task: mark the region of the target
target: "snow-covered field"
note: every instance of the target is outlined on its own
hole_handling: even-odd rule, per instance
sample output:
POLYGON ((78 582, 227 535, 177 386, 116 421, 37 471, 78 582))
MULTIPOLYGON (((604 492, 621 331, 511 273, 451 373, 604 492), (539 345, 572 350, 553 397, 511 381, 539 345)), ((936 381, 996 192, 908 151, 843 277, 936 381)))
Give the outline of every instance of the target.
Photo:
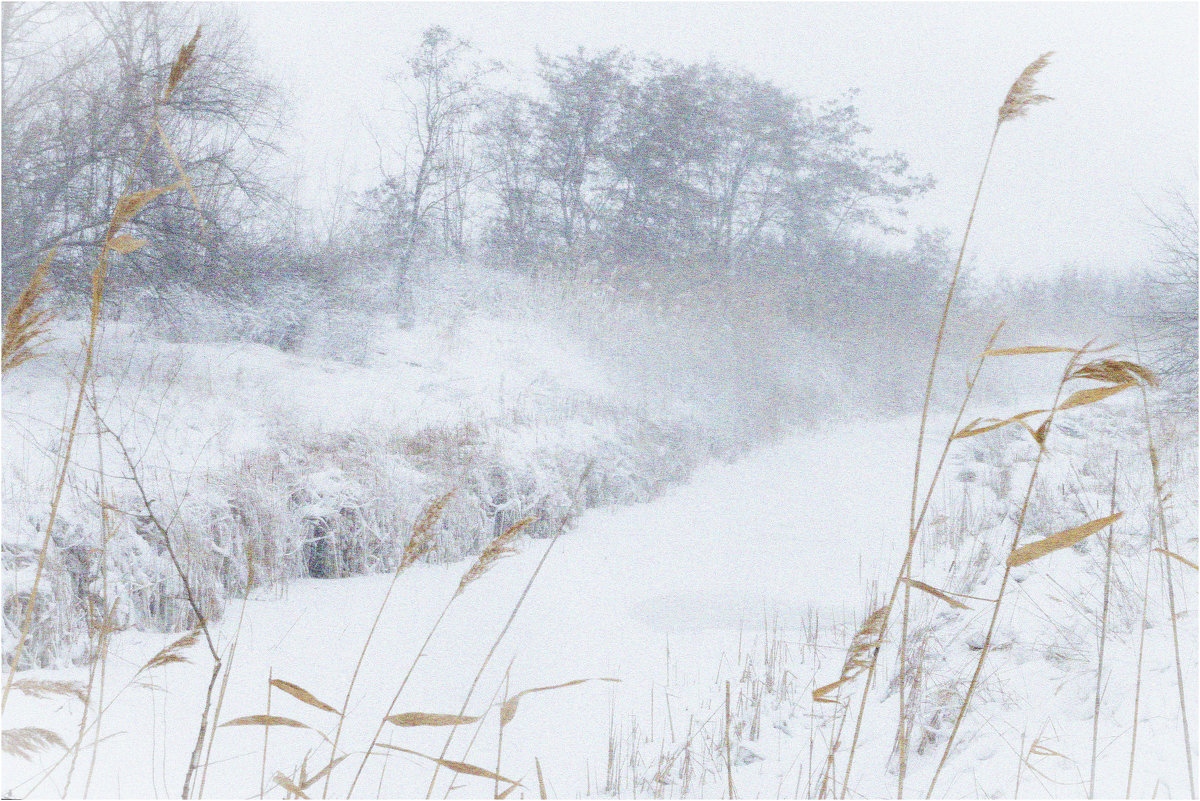
MULTIPOLYGON (((377 727, 436 619, 446 611, 392 712, 456 714, 516 604, 521 603, 464 709, 482 721, 459 728, 444 755, 520 781, 510 797, 538 797, 539 771, 548 796, 725 797, 730 777, 740 798, 816 795, 835 734, 837 706, 812 703, 812 689, 837 680, 854 629, 885 600, 904 551, 918 419, 834 415, 730 459, 713 459, 703 429, 733 412, 693 393, 674 408, 627 396, 631 379, 599 367, 594 350, 536 322, 469 318, 455 327, 379 333, 380 347, 365 365, 349 365, 252 346, 147 344, 131 329, 112 329, 97 391, 107 422, 140 457, 166 506, 219 505, 193 478, 249 464, 265 448, 303 462, 288 478, 333 488, 305 497, 309 506, 367 509, 388 486, 406 486, 406 511, 392 528, 409 527, 427 501, 450 489, 495 501, 476 473, 443 469, 410 448, 381 463, 390 483, 367 486, 344 455, 371 451, 340 435, 350 431, 372 442, 472 424, 479 465, 538 464, 509 517, 460 506, 450 523, 477 517, 479 532, 393 578, 389 572, 332 579, 277 577, 227 601, 212 629, 229 673, 218 682, 219 722, 270 712, 307 725, 217 727, 192 794, 226 798, 281 797, 329 764, 338 715, 267 687, 271 678, 293 683, 345 715, 327 796, 346 795, 377 727), (505 524, 537 511, 561 514, 563 536, 542 529, 453 598, 474 552, 505 524), (599 473, 609 482, 585 500, 537 485, 536 475, 583 483, 599 473), (500 741, 500 703, 519 691, 602 678, 523 696, 500 741), (357 660, 386 596, 386 604, 346 703, 357 660), (726 751, 726 683, 731 690, 729 747, 726 751), (299 441, 324 444, 297 455, 299 441)), ((1109 513, 1113 452, 1119 452, 1116 502, 1126 515, 1114 534, 1095 797, 1125 795, 1147 559, 1152 559, 1132 796, 1181 797, 1189 795, 1161 555, 1150 553, 1154 516, 1136 391, 1064 414, 1054 431, 1026 530, 1038 538, 1109 513)), ((1082 797, 1088 791, 1106 539, 1103 533, 1015 571, 983 678, 935 794, 954 797, 1082 797)), ((914 592, 913 641, 922 644, 908 703, 913 732, 906 794, 924 795, 982 641, 1015 517, 1036 447, 1019 427, 955 443, 913 570, 915 579, 975 598, 964 611, 914 592)), ((165 797, 179 794, 201 720, 211 668, 203 638, 182 652, 188 660, 141 668, 180 634, 129 628, 113 635, 76 760, 55 744, 4 759, 3 792, 14 797, 165 797)), ((6 586, 24 587, 31 565, 11 557, 35 541, 66 392, 63 347, 4 381, 6 586)), ((894 648, 884 648, 847 796, 896 794, 897 667, 894 648)), ((386 726, 381 741, 410 750, 369 756, 354 797, 425 797, 437 757, 450 728, 386 726)), ((1196 558, 1195 422, 1168 418, 1154 429, 1173 493, 1172 547, 1188 560, 1196 558)), ((13 691, 5 709, 4 729, 40 726, 70 744, 80 737, 81 701, 70 694, 13 691)), ((1177 614, 1194 746, 1197 627, 1195 572, 1175 561, 1177 614)), ((55 668, 21 671, 20 679, 89 682, 88 666, 69 664, 87 643, 52 651, 55 668)), ((441 769, 431 792, 452 797, 492 797, 494 780, 441 769)), ((68 522, 81 530, 94 481, 73 483, 68 522)), ((932 422, 925 465, 935 463, 952 419, 940 414, 932 422)), ((838 783, 844 775, 849 727, 834 755, 838 783)), ((99 465, 95 447, 82 444, 76 460, 85 468, 99 465)), ((106 473, 119 474, 119 454, 108 448, 106 473)), ((140 536, 132 527, 113 536, 116 545, 140 536)))

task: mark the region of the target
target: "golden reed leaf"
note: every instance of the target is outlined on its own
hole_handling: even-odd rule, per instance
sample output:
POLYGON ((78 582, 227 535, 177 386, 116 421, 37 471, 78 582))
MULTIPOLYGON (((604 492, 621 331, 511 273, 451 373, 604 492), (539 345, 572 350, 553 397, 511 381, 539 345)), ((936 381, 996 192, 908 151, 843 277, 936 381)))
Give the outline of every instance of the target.
POLYGON ((501 781, 507 784, 521 785, 520 783, 483 768, 467 763, 429 756, 406 748, 385 743, 375 743, 376 747, 382 747, 421 757, 434 762, 456 773, 501 781))
POLYGON ((303 788, 299 786, 281 772, 277 771, 273 777, 273 781, 288 792, 290 795, 300 799, 308 799, 309 797, 303 792, 303 788))
POLYGON ((116 251, 121 254, 126 254, 137 251, 147 244, 147 240, 143 239, 135 238, 125 234, 121 234, 114 237, 107 243, 109 248, 116 251))
POLYGON ((1148 386, 1155 387, 1160 383, 1154 373, 1146 367, 1127 360, 1116 360, 1104 359, 1091 362, 1080 367, 1071 374, 1070 378, 1089 379, 1114 384, 1140 382, 1148 386))
POLYGON ((1075 544, 1118 521, 1125 513, 1119 512, 1113 515, 1090 522, 1052 535, 1044 539, 1020 547, 1012 551, 1007 560, 1007 566, 1012 567, 1019 566, 1047 555, 1055 551, 1075 544))
POLYGON ((303 702, 319 709, 337 714, 342 714, 337 709, 319 700, 306 690, 292 683, 279 679, 271 679, 270 684, 303 702))
POLYGON ((1059 411, 1099 402, 1136 385, 1136 382, 1127 382, 1118 385, 1080 390, 1071 394, 1064 403, 1057 407, 1059 411))
POLYGON ((311 727, 304 723, 290 718, 272 715, 260 714, 240 717, 225 722, 220 726, 249 726, 253 725, 266 726, 281 726, 307 729, 311 727))
POLYGON ((1028 429, 1028 425, 1024 423, 1024 418, 1048 412, 1050 410, 1032 410, 1004 419, 989 418, 985 421, 981 419, 977 419, 953 434, 950 439, 965 438, 975 436, 998 429, 1013 423, 1020 423, 1028 429))
POLYGON ((996 349, 991 349, 984 352, 984 356, 991 357, 1000 356, 1029 355, 1055 353, 1079 353, 1079 349, 1055 346, 1025 346, 1023 347, 1015 347, 996 349))
POLYGON ((904 576, 901 580, 907 584, 915 588, 933 596, 945 602, 955 608, 967 610, 970 609, 967 605, 951 597, 944 592, 933 587, 927 584, 904 576))
POLYGON ((1175 559, 1186 565, 1194 570, 1200 570, 1200 567, 1194 562, 1176 553, 1157 546, 1153 551, 1158 552, 1175 559))
POLYGON ((447 714, 412 712, 393 715, 386 717, 387 721, 397 726, 407 727, 416 726, 433 726, 464 725, 479 721, 482 716, 464 716, 447 714))
POLYGON ((507 725, 515 716, 520 698, 525 695, 573 686, 590 681, 597 681, 620 682, 621 679, 603 677, 597 678, 577 679, 559 684, 528 689, 520 692, 506 700, 502 705, 500 723, 501 727, 507 725))
POLYGON ((306 790, 322 779, 326 774, 330 772, 339 764, 349 756, 349 754, 345 754, 333 760, 320 771, 312 777, 307 779, 302 784, 300 788, 306 790))

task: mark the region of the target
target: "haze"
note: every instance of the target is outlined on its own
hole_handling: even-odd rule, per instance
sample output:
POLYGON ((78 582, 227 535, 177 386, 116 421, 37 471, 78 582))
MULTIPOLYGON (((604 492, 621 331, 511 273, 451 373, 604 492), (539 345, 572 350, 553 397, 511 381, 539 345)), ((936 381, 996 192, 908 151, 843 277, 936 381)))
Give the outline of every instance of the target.
POLYGON ((362 121, 387 122, 378 112, 390 93, 383 77, 398 70, 423 28, 440 23, 510 69, 509 85, 530 79, 538 50, 550 55, 618 47, 635 54, 653 52, 683 61, 714 60, 738 66, 817 101, 853 90, 873 147, 905 153, 917 174, 932 174, 937 189, 911 204, 910 224, 961 232, 997 108, 1014 76, 1041 52, 1056 52, 1040 79, 1041 89, 1055 99, 1006 137, 985 194, 969 252, 982 272, 1003 275, 1034 274, 1068 264, 1092 270, 1138 268, 1149 259, 1145 204, 1160 205, 1165 192, 1195 193, 1197 136, 1197 5, 1193 3, 544 3, 249 3, 238 6, 273 77, 294 92, 296 157, 308 202, 317 204, 333 184, 345 178, 360 190, 378 182, 375 147, 362 121))

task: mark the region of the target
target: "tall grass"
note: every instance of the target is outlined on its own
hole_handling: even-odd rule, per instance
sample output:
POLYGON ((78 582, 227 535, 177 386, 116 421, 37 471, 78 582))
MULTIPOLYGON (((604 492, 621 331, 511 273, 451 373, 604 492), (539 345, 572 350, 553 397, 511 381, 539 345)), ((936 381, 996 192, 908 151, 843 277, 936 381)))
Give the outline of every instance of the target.
MULTIPOLYGON (((903 636, 901 640, 901 665, 907 650, 907 611, 909 607, 909 587, 904 580, 910 577, 913 550, 918 536, 917 503, 921 478, 921 462, 936 370, 964 257, 990 163, 1002 125, 1006 122, 1026 114, 1031 107, 1049 101, 1049 97, 1035 92, 1035 78, 1048 64, 1051 53, 1047 52, 1031 63, 1014 82, 999 110, 981 172, 946 296, 934 344, 922 407, 915 458, 908 544, 907 550, 884 611, 880 637, 886 635, 887 623, 901 586, 904 590, 903 636)), ((876 668, 876 660, 873 656, 868 668, 849 753, 843 786, 848 785, 865 710, 865 705, 876 668)), ((907 763, 907 742, 904 706, 901 702, 901 715, 898 729, 901 746, 897 796, 902 797, 907 763)), ((930 492, 937 479, 936 472, 930 483, 930 492)))
MULTIPOLYGON (((16 670, 20 665, 38 595, 39 586, 70 465, 93 362, 106 280, 112 253, 124 254, 136 251, 145 245, 145 241, 121 233, 122 228, 157 196, 189 184, 181 169, 181 180, 174 185, 126 192, 116 202, 91 279, 92 287, 83 365, 78 380, 78 390, 66 437, 33 583, 26 604, 10 672, 0 704, 6 706, 16 670)), ((52 253, 35 273, 28 288, 5 321, 5 367, 30 357, 32 345, 46 321, 45 317, 30 313, 29 306, 44 286, 45 274, 52 253)), ((193 39, 181 48, 165 84, 162 95, 152 106, 156 128, 147 134, 134 161, 140 163, 156 131, 166 146, 171 147, 157 122, 158 105, 166 102, 193 62, 195 50, 201 31, 198 27, 193 39)))

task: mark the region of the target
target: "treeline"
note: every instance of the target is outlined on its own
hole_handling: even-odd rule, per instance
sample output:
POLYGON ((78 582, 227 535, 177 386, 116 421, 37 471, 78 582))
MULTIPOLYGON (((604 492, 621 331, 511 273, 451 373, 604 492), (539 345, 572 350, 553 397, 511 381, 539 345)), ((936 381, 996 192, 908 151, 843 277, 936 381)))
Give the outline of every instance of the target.
POLYGON ((211 286, 228 285, 246 267, 253 244, 278 235, 279 220, 285 217, 274 159, 284 106, 280 93, 257 72, 248 35, 230 8, 207 7, 197 57, 185 81, 165 101, 161 94, 179 48, 193 37, 197 23, 196 9, 174 4, 3 4, 3 288, 6 307, 44 253, 56 247, 55 284, 85 290, 117 198, 128 191, 170 185, 180 180, 176 159, 189 178, 191 191, 166 192, 140 214, 129 231, 147 242, 141 251, 123 257, 109 280, 120 284, 160 288, 179 281, 211 286))
MULTIPOLYGON (((180 284, 253 302, 277 294, 280 280, 326 288, 354 273, 383 274, 401 325, 413 323, 412 267, 465 258, 536 277, 547 273, 683 294, 735 285, 770 294, 795 325, 819 333, 843 335, 847 327, 910 330, 935 314, 953 258, 939 233, 916 232, 907 246, 893 245, 908 203, 933 187, 932 179, 914 174, 902 155, 871 150, 851 92, 837 99, 808 99, 731 65, 693 64, 617 51, 540 54, 532 80, 514 89, 503 69, 440 26, 423 31, 389 78, 393 116, 377 122, 379 180, 369 192, 343 194, 345 209, 303 210, 289 193, 281 141, 288 108, 284 96, 265 78, 234 6, 143 3, 45 4, 3 3, 3 299, 7 308, 44 252, 57 248, 53 279, 62 288, 84 291, 116 199, 129 190, 173 184, 186 172, 190 186, 159 198, 125 228, 148 244, 116 262, 109 283, 116 289, 161 292, 180 284), (198 20, 204 25, 193 65, 179 89, 164 101, 160 92, 180 45, 192 38, 198 20)), ((1195 295, 1195 212, 1163 226, 1173 250, 1162 279, 1184 299, 1195 295)), ((1167 299, 1157 322, 1194 328, 1195 304, 1167 299)))
POLYGON ((539 57, 535 84, 517 92, 488 90, 488 69, 473 59, 471 47, 440 27, 427 30, 407 70, 392 81, 409 103, 408 137, 391 141, 395 152, 419 155, 391 162, 397 168, 358 207, 399 262, 397 290, 403 295, 406 269, 421 247, 462 255, 467 245, 462 222, 472 196, 483 224, 474 232, 477 254, 493 265, 528 272, 586 273, 607 280, 665 278, 693 283, 767 276, 794 291, 801 287, 843 297, 925 284, 935 293, 945 257, 930 236, 900 258, 863 245, 863 238, 893 230, 906 202, 932 187, 932 179, 914 176, 900 153, 876 153, 861 143, 866 131, 850 98, 814 103, 739 69, 714 63, 690 64, 614 51, 539 57))
MULTIPOLYGON (((906 201, 931 187, 930 179, 914 177, 900 154, 878 154, 861 145, 863 127, 849 98, 816 104, 735 68, 611 52, 540 57, 536 84, 521 92, 495 90, 496 70, 442 27, 426 31, 391 80, 408 118, 394 120, 380 143, 381 178, 375 189, 354 198, 352 213, 360 249, 395 262, 399 288, 415 259, 450 254, 530 273, 589 270, 603 277, 656 274, 699 281, 769 272, 805 282, 848 281, 847 267, 870 273, 876 266, 855 239, 893 227, 906 201)), ((40 254, 56 246, 60 263, 87 271, 115 199, 127 189, 173 184, 181 166, 195 191, 166 194, 138 217, 133 227, 150 244, 120 266, 128 281, 155 287, 181 281, 222 288, 253 277, 320 271, 302 248, 321 241, 287 202, 278 144, 286 104, 255 64, 252 45, 234 10, 171 4, 4 5, 4 222, 5 299, 9 298, 40 254), (205 25, 194 66, 183 85, 164 103, 158 96, 174 56, 201 17, 205 25)))

